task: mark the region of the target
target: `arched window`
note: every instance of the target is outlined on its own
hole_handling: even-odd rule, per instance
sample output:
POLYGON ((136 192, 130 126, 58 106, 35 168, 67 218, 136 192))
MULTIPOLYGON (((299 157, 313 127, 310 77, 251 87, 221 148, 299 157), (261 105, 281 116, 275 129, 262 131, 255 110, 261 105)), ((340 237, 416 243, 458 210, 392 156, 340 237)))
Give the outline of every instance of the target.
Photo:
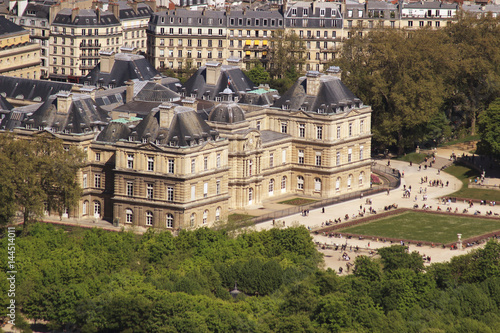
POLYGON ((205 210, 203 213, 203 220, 202 222, 203 224, 207 224, 208 214, 208 210, 205 210))
POLYGON ((315 190, 316 192, 320 192, 321 190, 321 179, 319 178, 315 178, 315 190))
POLYGON ((362 186, 364 181, 364 172, 360 172, 359 177, 359 185, 362 186))
POLYGON ((298 176, 297 179, 297 188, 300 189, 304 189, 304 180, 303 176, 298 176))
POLYGON ((126 209, 126 223, 133 223, 133 211, 130 209, 126 209))
POLYGON ((173 228, 174 218, 175 217, 171 214, 169 212, 166 216, 166 227, 169 228, 173 228))
POLYGON ((151 211, 147 211, 146 214, 146 225, 148 226, 152 226, 153 224, 153 213, 151 211))
POLYGON ((82 210, 82 215, 86 215, 88 214, 89 204, 89 203, 86 199, 83 203, 82 210))
POLYGON ((253 202, 253 188, 249 188, 248 191, 248 196, 249 204, 251 205, 253 202))
POLYGON ((270 179, 269 182, 269 194, 271 197, 274 193, 274 179, 270 179))
POLYGON ((336 181, 336 191, 340 191, 341 178, 339 176, 336 181))
POLYGON ((101 214, 101 206, 100 202, 96 200, 95 202, 94 200, 94 217, 99 218, 100 218, 101 214))
POLYGON ((220 220, 221 208, 222 207, 217 207, 215 214, 215 220, 218 221, 220 220))
POLYGON ((286 191, 287 179, 287 177, 285 176, 283 176, 281 182, 281 188, 282 192, 286 191))
POLYGON ((347 186, 349 188, 351 188, 352 179, 353 177, 351 173, 348 177, 347 186))

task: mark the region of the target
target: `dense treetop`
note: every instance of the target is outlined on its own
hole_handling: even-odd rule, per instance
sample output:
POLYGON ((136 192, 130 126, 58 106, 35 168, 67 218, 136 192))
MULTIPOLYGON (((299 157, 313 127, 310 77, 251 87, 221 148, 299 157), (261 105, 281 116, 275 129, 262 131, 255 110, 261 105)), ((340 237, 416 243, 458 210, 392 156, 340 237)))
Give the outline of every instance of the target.
MULTIPOLYGON (((425 270, 417 253, 409 253, 400 245, 381 250, 379 259, 361 256, 356 259, 354 275, 340 277, 334 271, 318 269, 321 259, 307 230, 303 227, 244 232, 233 238, 224 231, 216 231, 204 228, 193 231, 183 231, 175 238, 168 232, 150 231, 141 236, 128 232, 109 232, 97 229, 61 229, 50 225, 32 224, 27 235, 16 238, 18 270, 16 300, 20 310, 27 318, 48 320, 51 327, 78 328, 83 332, 388 332, 497 332, 500 327, 500 244, 494 241, 468 255, 454 258, 450 263, 434 264, 425 270), (229 295, 236 282, 241 293, 234 299, 229 295)), ((4 257, 0 263, 5 268, 0 272, 1 304, 5 312, 7 302, 6 263, 4 257)))

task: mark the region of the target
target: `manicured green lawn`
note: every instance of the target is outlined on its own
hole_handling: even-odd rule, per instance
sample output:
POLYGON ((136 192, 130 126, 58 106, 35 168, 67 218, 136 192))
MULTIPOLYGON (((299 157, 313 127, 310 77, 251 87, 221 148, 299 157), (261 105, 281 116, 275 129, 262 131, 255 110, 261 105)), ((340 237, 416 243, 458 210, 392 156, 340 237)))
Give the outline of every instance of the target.
POLYGON ((360 225, 338 230, 341 232, 378 237, 396 238, 417 241, 425 241, 437 243, 449 243, 457 240, 457 234, 461 233, 463 239, 499 230, 500 234, 500 220, 474 218, 451 215, 439 215, 420 212, 414 212, 407 212, 360 225))
POLYGON ((463 187, 459 190, 449 195, 451 197, 457 197, 462 198, 483 200, 500 202, 500 191, 495 190, 491 190, 470 188, 467 187, 469 183, 469 179, 473 179, 481 175, 478 172, 467 167, 460 165, 453 165, 443 170, 446 172, 458 178, 463 183, 463 187))
POLYGON ((398 157, 397 160, 398 160, 415 163, 418 164, 422 163, 427 155, 428 154, 418 153, 408 153, 408 154, 398 157))
POLYGON ((317 201, 317 200, 302 198, 295 198, 284 201, 278 203, 283 204, 294 205, 299 206, 312 203, 317 201))
POLYGON ((439 145, 440 147, 454 145, 459 143, 475 141, 481 140, 479 135, 475 135, 473 136, 467 136, 463 138, 447 142, 439 145))
POLYGON ((231 223, 245 221, 254 217, 256 217, 251 215, 245 214, 236 214, 236 213, 228 216, 228 222, 231 223))

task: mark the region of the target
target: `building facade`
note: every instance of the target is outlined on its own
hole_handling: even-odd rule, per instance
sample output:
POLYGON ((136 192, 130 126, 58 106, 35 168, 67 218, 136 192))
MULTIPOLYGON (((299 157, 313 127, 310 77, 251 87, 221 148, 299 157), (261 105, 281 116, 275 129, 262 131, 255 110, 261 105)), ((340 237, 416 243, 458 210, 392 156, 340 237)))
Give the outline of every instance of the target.
POLYGON ((10 76, 22 78, 40 79, 40 45, 30 42, 29 32, 18 25, 11 22, 4 17, 0 17, 0 75, 10 76))

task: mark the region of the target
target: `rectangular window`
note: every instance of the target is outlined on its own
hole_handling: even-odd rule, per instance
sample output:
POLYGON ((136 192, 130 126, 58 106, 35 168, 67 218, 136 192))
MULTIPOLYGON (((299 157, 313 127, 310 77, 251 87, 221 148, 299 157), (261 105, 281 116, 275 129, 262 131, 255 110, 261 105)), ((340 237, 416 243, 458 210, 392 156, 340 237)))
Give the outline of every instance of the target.
POLYGON ((84 174, 83 177, 83 182, 82 186, 83 188, 87 188, 88 187, 87 174, 84 174))
POLYGON ((362 134, 364 131, 364 120, 360 120, 360 133, 362 134))
POLYGON ((216 194, 220 194, 221 188, 221 181, 219 180, 217 180, 216 185, 216 194))
POLYGON ((272 153, 270 153, 269 162, 269 167, 273 167, 274 161, 274 154, 272 153))
POLYGON ((153 199, 154 195, 154 185, 150 183, 148 183, 147 186, 147 199, 153 199))
POLYGON ((282 164, 285 164, 286 162, 286 149, 283 149, 282 152, 282 164))
POLYGON ((204 185, 204 189, 203 196, 205 199, 208 195, 208 183, 205 182, 204 185))
POLYGON ((196 171, 196 161, 195 159, 191 159, 191 172, 193 175, 196 171))
POLYGON ((167 201, 174 201, 174 188, 172 187, 167 187, 167 201))
POLYGON ((352 123, 349 123, 349 127, 348 134, 350 138, 353 134, 352 127, 353 129, 352 123))
POLYGON ((204 158, 204 170, 207 171, 208 169, 208 158, 206 155, 204 158))
POLYGON ((338 167, 341 163, 341 156, 340 152, 337 152, 336 157, 336 164, 338 167))
POLYGON ((134 155, 132 154, 128 154, 127 157, 127 168, 131 168, 131 170, 134 166, 134 155))
POLYGON ((174 159, 168 159, 168 173, 172 173, 173 174, 175 170, 174 163, 174 159))
POLYGON ((148 161, 147 168, 148 171, 154 171, 154 157, 148 157, 148 161))
POLYGON ((101 186, 101 175, 99 174, 95 174, 94 177, 94 187, 96 188, 100 188, 101 186))
POLYGON ((317 126, 317 139, 321 140, 322 138, 323 127, 321 126, 317 126))
POLYGON ((281 133, 287 133, 287 122, 281 122, 281 133))
POLYGON ((253 165, 253 161, 252 160, 248 160, 248 176, 252 176, 253 171, 252 169, 253 165))
POLYGON ((127 196, 133 196, 134 192, 133 191, 133 182, 127 182, 126 188, 126 192, 127 196))
POLYGON ((195 200, 196 196, 196 187, 195 185, 191 185, 191 200, 195 200))
POLYGON ((305 137, 305 124, 299 124, 299 137, 303 137, 301 138, 305 137))
POLYGON ((316 152, 316 166, 321 166, 321 152, 316 152))
POLYGON ((337 126, 337 139, 341 139, 341 126, 337 126))
POLYGON ((304 164, 304 150, 298 150, 298 163, 300 164, 304 164))
POLYGON ((348 163, 352 161, 352 148, 349 148, 348 151, 348 163))
POLYGON ((363 153, 364 147, 362 146, 360 146, 359 155, 359 160, 363 160, 363 153))
POLYGON ((221 167, 221 154, 217 154, 216 157, 216 167, 219 168, 221 167))

